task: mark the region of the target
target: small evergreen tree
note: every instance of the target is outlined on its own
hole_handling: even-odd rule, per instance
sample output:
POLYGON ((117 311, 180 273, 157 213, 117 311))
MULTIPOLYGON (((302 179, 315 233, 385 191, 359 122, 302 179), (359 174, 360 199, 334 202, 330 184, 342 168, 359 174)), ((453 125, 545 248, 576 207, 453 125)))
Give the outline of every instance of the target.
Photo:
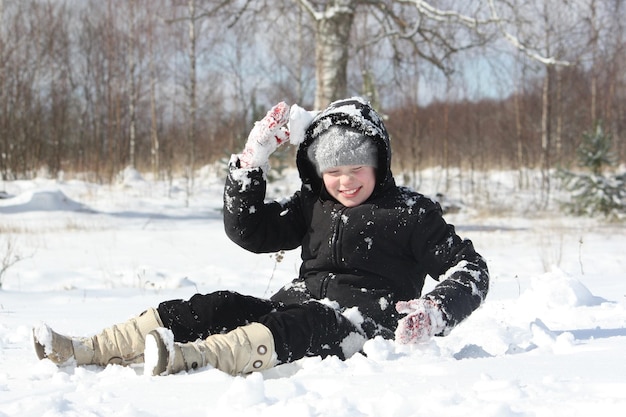
POLYGON ((612 144, 612 136, 604 132, 601 123, 598 123, 592 133, 587 132, 583 134, 582 142, 577 151, 578 165, 587 171, 579 173, 565 170, 561 171, 561 176, 564 182, 565 189, 572 193, 569 201, 563 203, 563 207, 570 213, 581 216, 602 216, 614 219, 622 218, 626 213, 626 173, 619 175, 604 175, 605 168, 615 165, 615 158, 611 150, 612 144))

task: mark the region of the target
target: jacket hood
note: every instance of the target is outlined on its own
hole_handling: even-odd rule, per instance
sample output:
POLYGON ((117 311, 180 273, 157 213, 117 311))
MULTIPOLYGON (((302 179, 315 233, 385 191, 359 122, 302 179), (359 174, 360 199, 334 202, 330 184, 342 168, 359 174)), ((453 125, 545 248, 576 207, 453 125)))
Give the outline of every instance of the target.
POLYGON ((317 172, 315 163, 309 159, 308 149, 317 138, 331 126, 345 126, 370 138, 375 144, 377 149, 378 167, 376 171, 376 185, 371 198, 377 195, 387 188, 395 185, 391 169, 391 152, 389 136, 381 117, 370 105, 367 101, 360 97, 353 97, 348 99, 340 100, 333 102, 324 110, 315 116, 306 130, 303 142, 299 146, 296 158, 297 167, 304 187, 310 188, 314 193, 319 194, 323 188, 321 177, 317 172))

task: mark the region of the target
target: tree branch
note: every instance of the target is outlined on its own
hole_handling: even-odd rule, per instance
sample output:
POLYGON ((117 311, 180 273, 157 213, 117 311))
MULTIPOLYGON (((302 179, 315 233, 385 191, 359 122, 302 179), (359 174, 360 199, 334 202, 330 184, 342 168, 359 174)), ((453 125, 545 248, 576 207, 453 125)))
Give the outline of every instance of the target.
POLYGON ((313 5, 307 0, 297 0, 297 1, 305 11, 309 13, 314 20, 317 21, 321 20, 322 17, 320 13, 316 11, 313 5))
POLYGON ((511 34, 504 28, 503 21, 498 15, 495 5, 493 0, 488 0, 493 20, 496 24, 501 33, 507 41, 517 49, 522 52, 530 58, 547 66, 568 66, 572 64, 568 61, 558 60, 553 57, 546 57, 533 50, 525 45, 515 36, 511 34))

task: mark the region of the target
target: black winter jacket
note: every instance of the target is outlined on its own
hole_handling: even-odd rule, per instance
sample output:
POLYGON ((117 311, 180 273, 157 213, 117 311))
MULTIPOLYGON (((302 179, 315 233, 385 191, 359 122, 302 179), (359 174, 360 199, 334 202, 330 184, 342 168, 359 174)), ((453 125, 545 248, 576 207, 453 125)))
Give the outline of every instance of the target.
POLYGON ((489 277, 485 261, 474 249, 471 241, 459 238, 453 226, 445 222, 439 205, 423 195, 396 185, 390 170, 391 156, 388 134, 378 116, 369 106, 358 100, 347 100, 333 110, 333 105, 315 118, 298 150, 297 163, 302 183, 301 189, 285 202, 265 201, 266 181, 262 169, 239 169, 237 157, 232 158, 224 192, 224 220, 226 233, 235 243, 252 252, 260 253, 301 248, 302 261, 299 277, 276 294, 273 299, 288 302, 298 302, 309 298, 334 300, 343 309, 357 306, 361 314, 391 331, 395 329, 399 316, 395 309, 396 301, 420 298, 426 275, 442 281, 426 296, 441 307, 446 327, 441 334, 446 334, 480 305, 488 292, 489 277), (332 123, 347 125, 371 137, 377 143, 378 155, 377 183, 371 198, 357 207, 348 208, 335 201, 325 190, 314 165, 307 156, 308 147, 318 134, 332 123), (293 296, 299 292, 303 297, 293 296))

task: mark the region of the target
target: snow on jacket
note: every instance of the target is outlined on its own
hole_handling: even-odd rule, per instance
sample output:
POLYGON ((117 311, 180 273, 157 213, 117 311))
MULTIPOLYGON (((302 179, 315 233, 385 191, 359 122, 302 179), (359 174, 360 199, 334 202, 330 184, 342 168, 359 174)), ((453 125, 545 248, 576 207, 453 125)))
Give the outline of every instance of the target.
POLYGON ((428 198, 407 188, 396 186, 391 170, 391 153, 389 136, 377 113, 361 99, 354 98, 337 102, 315 117, 305 134, 305 140, 299 147, 296 161, 302 183, 301 189, 285 202, 265 201, 266 179, 261 169, 239 169, 236 157, 231 162, 224 193, 224 221, 226 233, 235 243, 252 252, 262 253, 301 248, 302 263, 298 277, 272 298, 289 301, 294 291, 302 291, 308 298, 334 300, 344 309, 357 306, 361 314, 393 332, 400 316, 395 309, 396 301, 420 298, 426 275, 440 281, 435 288, 423 297, 431 299, 441 308, 446 326, 441 334, 445 334, 479 307, 488 292, 489 276, 485 261, 474 249, 471 241, 460 239, 453 226, 444 222, 440 205, 428 198), (335 201, 326 191, 313 163, 307 156, 308 146, 331 124, 346 125, 372 138, 377 146, 379 159, 374 192, 368 200, 359 206, 348 208, 335 201))

